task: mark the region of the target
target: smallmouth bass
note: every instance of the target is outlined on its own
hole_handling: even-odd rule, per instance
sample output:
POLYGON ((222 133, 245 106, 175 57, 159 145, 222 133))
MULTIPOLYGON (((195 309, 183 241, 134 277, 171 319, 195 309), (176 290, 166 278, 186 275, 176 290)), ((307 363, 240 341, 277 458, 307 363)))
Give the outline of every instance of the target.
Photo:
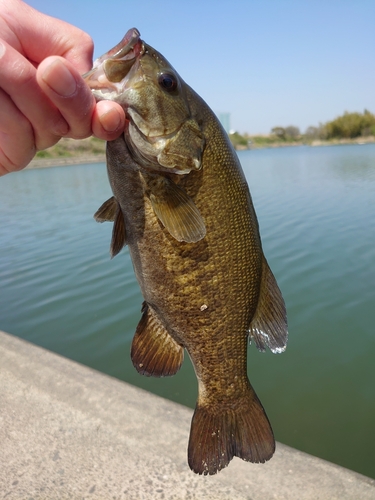
POLYGON ((257 220, 250 194, 240 163, 227 135, 214 114, 203 100, 186 84, 163 56, 143 41, 137 29, 130 29, 118 45, 95 61, 93 69, 84 76, 97 100, 108 99, 121 103, 127 115, 125 134, 107 144, 107 166, 109 179, 114 196, 104 203, 95 214, 96 221, 114 221, 110 251, 113 258, 127 244, 144 300, 141 319, 136 330, 131 349, 132 362, 139 373, 155 377, 174 375, 182 365, 185 348, 191 358, 198 381, 198 399, 192 420, 188 449, 188 464, 197 474, 214 474, 226 467, 234 456, 250 462, 264 462, 271 458, 275 449, 275 440, 266 414, 247 377, 247 339, 253 340, 260 352, 269 347, 274 354, 284 351, 287 340, 287 326, 285 306, 280 290, 263 254, 257 220))

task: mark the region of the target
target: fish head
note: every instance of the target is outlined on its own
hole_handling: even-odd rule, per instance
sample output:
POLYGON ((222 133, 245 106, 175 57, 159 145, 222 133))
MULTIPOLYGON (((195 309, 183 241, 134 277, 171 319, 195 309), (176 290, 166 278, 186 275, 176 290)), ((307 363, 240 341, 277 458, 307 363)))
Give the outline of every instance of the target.
POLYGON ((134 159, 145 168, 180 174, 185 174, 201 168, 201 159, 205 144, 205 140, 199 121, 192 115, 187 97, 187 86, 172 66, 160 53, 141 40, 138 30, 134 28, 127 32, 122 41, 108 52, 96 60, 92 69, 84 77, 97 100, 111 100, 120 104, 126 112, 125 140, 134 159))

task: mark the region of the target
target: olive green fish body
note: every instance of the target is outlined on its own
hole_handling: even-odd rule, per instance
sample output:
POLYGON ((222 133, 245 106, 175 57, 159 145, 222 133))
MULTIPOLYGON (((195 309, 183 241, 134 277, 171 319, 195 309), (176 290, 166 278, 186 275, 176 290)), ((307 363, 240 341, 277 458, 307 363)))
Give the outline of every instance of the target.
MULTIPOLYGON (((147 105, 142 108, 142 123, 136 114, 140 108, 138 101, 124 135, 107 145, 107 167, 114 198, 102 206, 96 214, 97 221, 114 220, 111 254, 115 255, 126 243, 129 247, 135 271, 144 299, 143 314, 134 337, 131 354, 134 366, 141 374, 157 376, 174 375, 182 364, 184 348, 188 353, 194 366, 198 381, 198 401, 192 421, 188 452, 189 466, 199 474, 213 474, 225 467, 234 456, 253 462, 264 462, 272 456, 275 444, 272 430, 266 415, 247 377, 247 343, 250 336, 260 350, 270 347, 273 352, 283 352, 286 341, 286 317, 283 299, 262 252, 257 220, 246 181, 239 162, 227 136, 214 114, 199 96, 180 79, 179 84, 182 97, 176 114, 182 116, 170 142, 157 144, 158 136, 143 148, 147 120, 154 123, 147 105), (134 122, 140 123, 141 131, 134 129, 134 122)), ((151 67, 155 60, 165 69, 167 62, 147 45, 146 53, 141 55, 151 67), (147 59, 147 49, 154 59, 147 59)), ((147 101, 152 95, 152 85, 143 77, 142 84, 148 88, 147 101)), ((155 90, 156 105, 162 108, 163 94, 155 90)), ((134 79, 136 89, 148 67, 134 79)), ((163 116, 163 128, 168 128, 168 116, 163 116)), ((174 106, 168 104, 169 113, 174 106)))

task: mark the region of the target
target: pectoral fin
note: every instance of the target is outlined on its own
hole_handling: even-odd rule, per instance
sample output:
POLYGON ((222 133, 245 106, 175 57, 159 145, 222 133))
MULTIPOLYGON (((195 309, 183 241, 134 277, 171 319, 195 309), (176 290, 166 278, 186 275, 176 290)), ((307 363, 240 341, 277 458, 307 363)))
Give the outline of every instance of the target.
POLYGON ((133 364, 139 373, 144 375, 157 377, 173 375, 179 370, 183 361, 184 352, 182 347, 172 338, 163 325, 154 310, 144 301, 142 309, 143 314, 138 326, 132 343, 131 352, 131 357, 133 364))
POLYGON ((115 219, 116 214, 118 209, 118 203, 114 196, 112 196, 112 197, 105 201, 101 206, 96 212, 94 215, 94 219, 98 222, 101 223, 107 221, 113 222, 115 219))
POLYGON ((261 291, 256 312, 251 322, 249 332, 250 340, 253 339, 259 351, 265 351, 267 345, 273 353, 280 353, 285 350, 288 336, 286 311, 284 301, 275 278, 272 273, 265 258, 263 256, 261 291))
POLYGON ((115 257, 122 249, 126 244, 126 233, 124 217, 120 207, 118 205, 118 209, 115 218, 112 233, 112 237, 110 247, 110 252, 111 258, 115 257))
POLYGON ((200 213, 193 200, 187 195, 185 191, 168 178, 163 176, 153 176, 146 180, 149 193, 149 197, 154 211, 156 215, 172 236, 178 241, 182 241, 190 243, 194 243, 205 237, 206 230, 204 221, 200 213))
POLYGON ((95 220, 101 223, 107 221, 114 222, 110 247, 110 252, 111 258, 117 255, 126 244, 126 233, 124 217, 120 206, 115 197, 112 197, 105 202, 104 202, 94 215, 95 220))

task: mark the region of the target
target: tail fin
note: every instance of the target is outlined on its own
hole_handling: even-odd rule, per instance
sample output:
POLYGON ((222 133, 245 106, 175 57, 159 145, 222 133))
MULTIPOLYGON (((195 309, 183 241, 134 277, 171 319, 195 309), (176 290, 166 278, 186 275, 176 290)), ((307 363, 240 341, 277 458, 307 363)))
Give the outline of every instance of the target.
POLYGON ((275 450, 275 442, 271 426, 264 410, 253 389, 244 402, 234 409, 225 409, 206 407, 197 405, 192 420, 188 451, 188 460, 190 468, 197 474, 215 474, 229 464, 233 457, 237 456, 246 461, 258 463, 263 463, 271 458, 275 450))

